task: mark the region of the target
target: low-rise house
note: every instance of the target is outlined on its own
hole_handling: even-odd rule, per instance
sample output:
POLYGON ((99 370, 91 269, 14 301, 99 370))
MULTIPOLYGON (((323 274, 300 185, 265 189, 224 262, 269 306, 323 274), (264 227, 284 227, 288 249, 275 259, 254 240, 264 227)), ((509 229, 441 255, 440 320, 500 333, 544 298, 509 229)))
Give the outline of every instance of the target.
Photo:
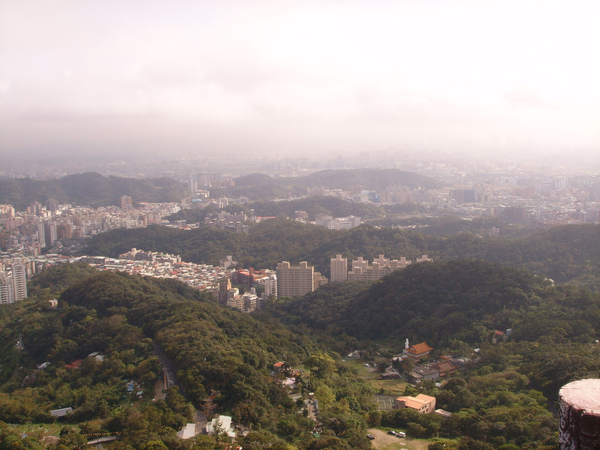
POLYGON ((379 378, 384 380, 387 379, 397 379, 401 378, 401 376, 399 372, 392 367, 390 365, 385 371, 385 372, 380 375, 379 378))
POLYGON ((436 364, 432 365, 422 366, 416 366, 413 370, 409 375, 409 378, 412 383, 419 383, 425 380, 435 380, 439 379, 440 375, 439 369, 436 364))
POLYGON ((452 416, 452 413, 443 409, 436 409, 434 412, 439 415, 440 415, 445 418, 448 418, 452 416))
POLYGON ((188 423, 182 427, 182 429, 177 432, 177 436, 181 439, 190 439, 196 436, 196 424, 194 423, 188 423))
POLYGON ((456 367, 449 361, 442 361, 437 363, 437 364, 439 371, 439 375, 440 377, 444 377, 450 374, 452 374, 456 371, 456 367))
POLYGON ((236 438, 236 433, 232 426, 232 416, 227 416, 222 415, 215 418, 209 423, 208 422, 206 428, 207 434, 213 434, 217 433, 224 432, 231 438, 236 438))
POLYGON ((80 369, 80 367, 83 361, 82 359, 78 359, 66 365, 65 368, 68 369, 72 370, 76 370, 80 369))
POLYGON ((353 351, 347 355, 347 358, 350 359, 360 359, 360 352, 359 350, 355 350, 353 351))
POLYGON ((414 409, 420 413, 425 414, 431 413, 435 411, 436 398, 424 394, 420 394, 415 397, 406 396, 398 397, 394 404, 394 409, 409 408, 414 409))
POLYGON ((67 408, 62 408, 50 411, 50 415, 57 418, 58 419, 64 418, 67 414, 72 412, 74 408, 70 407, 65 407, 67 408))

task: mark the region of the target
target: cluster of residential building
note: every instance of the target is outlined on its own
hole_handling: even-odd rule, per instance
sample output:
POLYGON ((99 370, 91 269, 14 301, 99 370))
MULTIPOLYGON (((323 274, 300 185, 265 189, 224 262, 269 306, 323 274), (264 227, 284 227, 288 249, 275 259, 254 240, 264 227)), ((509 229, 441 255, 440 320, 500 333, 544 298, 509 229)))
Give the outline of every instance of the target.
POLYGON ((231 270, 206 264, 198 264, 181 261, 181 256, 157 252, 144 252, 134 248, 116 258, 111 258, 103 256, 71 256, 52 254, 14 258, 6 257, 0 259, 0 304, 12 303, 27 298, 27 291, 26 280, 34 274, 55 265, 69 263, 84 262, 100 270, 117 271, 144 276, 176 279, 197 289, 211 292, 216 296, 218 292, 220 280, 229 277, 231 270))
POLYGON ((207 215, 204 220, 204 225, 217 227, 222 229, 226 229, 234 232, 248 234, 249 228, 246 222, 256 222, 256 218, 247 216, 245 213, 238 213, 232 214, 225 211, 218 211, 207 215))
MULTIPOLYGON (((351 262, 351 271, 348 271, 348 260, 339 254, 330 260, 330 278, 331 282, 342 281, 376 281, 390 274, 394 271, 405 268, 413 262, 403 257, 399 260, 391 260, 382 255, 375 259, 371 265, 363 257, 359 257, 351 262)), ((423 255, 415 260, 416 262, 433 261, 427 255, 423 255)))
POLYGON ((83 239, 118 228, 139 228, 161 223, 164 217, 180 210, 178 203, 141 203, 138 208, 133 208, 131 196, 122 196, 121 207, 114 206, 94 208, 75 206, 68 204, 59 204, 55 199, 49 199, 44 206, 36 201, 23 212, 16 212, 12 205, 0 205, 0 250, 14 254, 37 256, 45 249, 54 249, 64 251, 81 249, 83 239))
POLYGON ((256 271, 252 268, 248 269, 238 269, 230 271, 229 276, 221 280, 219 284, 218 298, 219 304, 245 312, 252 312, 263 308, 266 304, 267 299, 272 296, 277 298, 278 294, 277 283, 277 276, 275 271, 265 269, 256 271), (239 287, 233 287, 233 285, 240 286, 245 290, 241 292, 239 287))
POLYGON ((320 225, 333 230, 351 229, 359 226, 362 222, 360 217, 352 216, 345 217, 341 218, 335 218, 331 216, 324 214, 316 214, 315 219, 315 224, 320 225))

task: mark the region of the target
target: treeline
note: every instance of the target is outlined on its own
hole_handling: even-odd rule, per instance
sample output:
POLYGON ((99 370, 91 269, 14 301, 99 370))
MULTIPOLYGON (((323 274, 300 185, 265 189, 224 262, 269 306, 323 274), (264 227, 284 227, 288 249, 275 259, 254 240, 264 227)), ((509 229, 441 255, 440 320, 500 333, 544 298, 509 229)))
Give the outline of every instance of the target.
POLYGON ((18 210, 23 210, 28 206, 37 201, 43 204, 50 198, 54 198, 60 203, 71 203, 76 205, 96 207, 121 204, 121 196, 128 195, 132 197, 134 203, 145 202, 179 202, 186 194, 184 185, 170 178, 138 179, 111 176, 105 177, 97 173, 91 173, 76 174, 53 180, 35 180, 30 178, 8 179, 0 179, 0 204, 11 204, 18 210))
POLYGON ((365 225, 346 231, 334 231, 316 226, 278 219, 266 221, 252 227, 248 236, 205 226, 190 232, 157 227, 133 230, 117 230, 95 236, 90 242, 85 253, 115 257, 133 247, 148 250, 180 254, 185 261, 216 264, 227 255, 233 255, 244 267, 273 268, 284 259, 294 263, 305 260, 314 265, 318 271, 328 276, 330 259, 339 253, 350 259, 361 256, 370 260, 383 254, 387 257, 397 259, 404 257, 413 260, 425 253, 435 259, 479 259, 527 269, 534 273, 548 277, 559 283, 567 282, 595 290, 600 290, 600 226, 592 224, 560 226, 518 239, 486 238, 470 233, 461 233, 449 236, 431 236, 412 229, 381 228, 365 225))
POLYGON ((225 196, 234 198, 243 197, 253 201, 258 200, 270 200, 295 196, 306 196, 307 189, 316 187, 330 189, 355 190, 375 190, 380 191, 390 186, 404 186, 410 188, 420 188, 431 189, 441 185, 431 178, 414 173, 393 169, 353 169, 351 170, 324 170, 306 176, 296 177, 273 178, 263 174, 251 174, 234 179, 236 186, 232 188, 211 189, 211 197, 225 196))

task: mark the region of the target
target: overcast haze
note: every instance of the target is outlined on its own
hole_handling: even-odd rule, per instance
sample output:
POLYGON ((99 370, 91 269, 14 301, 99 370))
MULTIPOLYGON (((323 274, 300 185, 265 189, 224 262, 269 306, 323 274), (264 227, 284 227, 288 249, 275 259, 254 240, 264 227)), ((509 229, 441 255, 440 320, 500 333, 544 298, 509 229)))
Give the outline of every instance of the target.
POLYGON ((233 153, 331 155, 360 151, 438 151, 472 154, 556 154, 561 151, 587 152, 589 159, 600 158, 600 1, 379 0, 363 1, 124 1, 0 0, 0 158, 78 154, 83 155, 171 154, 208 155, 233 153))

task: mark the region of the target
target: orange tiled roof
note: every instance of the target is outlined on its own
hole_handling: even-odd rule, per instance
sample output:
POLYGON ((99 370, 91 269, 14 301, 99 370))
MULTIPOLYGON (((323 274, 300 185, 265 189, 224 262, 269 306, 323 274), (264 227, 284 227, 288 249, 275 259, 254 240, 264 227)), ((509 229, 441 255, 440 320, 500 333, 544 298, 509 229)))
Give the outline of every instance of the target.
POLYGON ((414 354, 420 354, 428 352, 434 349, 425 342, 421 342, 423 343, 416 344, 412 346, 411 346, 407 349, 407 352, 414 354))

